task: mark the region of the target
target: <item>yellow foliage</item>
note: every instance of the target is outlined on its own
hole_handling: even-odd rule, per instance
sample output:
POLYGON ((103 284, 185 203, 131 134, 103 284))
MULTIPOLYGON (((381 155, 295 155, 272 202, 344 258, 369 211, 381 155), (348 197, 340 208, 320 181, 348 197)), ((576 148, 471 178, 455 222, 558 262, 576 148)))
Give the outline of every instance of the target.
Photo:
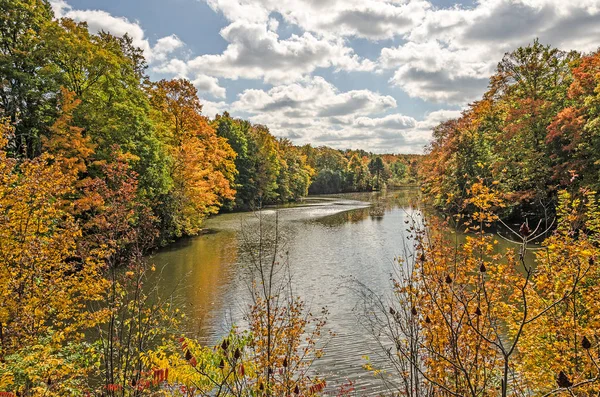
POLYGON ((411 226, 410 232, 416 235, 416 260, 413 268, 405 268, 404 278, 394 282, 400 308, 390 308, 391 321, 399 330, 394 331, 400 378, 411 379, 412 384, 431 388, 442 394, 478 396, 502 396, 562 394, 595 395, 600 391, 600 368, 597 354, 600 324, 600 271, 596 262, 600 255, 600 211, 594 192, 584 191, 581 198, 574 198, 564 192, 560 194, 557 229, 535 253, 535 264, 524 260, 529 241, 536 237, 525 224, 514 238, 521 242, 512 249, 499 250, 493 235, 484 233, 482 225, 498 219, 494 211, 504 206, 495 193, 481 183, 474 183, 469 190, 470 197, 465 201, 476 209, 466 222, 468 235, 454 241, 449 236, 447 227, 434 219, 430 219, 426 230, 411 226))

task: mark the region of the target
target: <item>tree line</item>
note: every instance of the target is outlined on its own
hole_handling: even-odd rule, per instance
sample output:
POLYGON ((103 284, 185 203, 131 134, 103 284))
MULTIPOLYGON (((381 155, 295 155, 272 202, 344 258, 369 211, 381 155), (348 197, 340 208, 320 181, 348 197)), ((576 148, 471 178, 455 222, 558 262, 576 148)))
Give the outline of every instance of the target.
POLYGON ((6 147, 7 156, 19 159, 34 159, 44 153, 69 158, 77 167, 78 195, 83 196, 82 186, 90 181, 107 179, 103 167, 121 157, 126 158, 127 170, 138 182, 137 200, 147 206, 160 222, 160 241, 165 242, 177 237, 197 233, 204 218, 221 210, 246 210, 264 205, 289 202, 311 193, 329 193, 378 189, 393 176, 395 183, 414 182, 414 158, 387 156, 385 164, 375 155, 362 151, 338 151, 326 147, 294 146, 288 139, 276 139, 265 126, 233 118, 227 112, 210 120, 203 115, 196 88, 185 79, 152 81, 145 75, 146 63, 142 51, 135 47, 128 36, 116 37, 106 32, 90 34, 85 23, 77 23, 69 19, 55 20, 47 1, 4 1, 0 43, 2 50, 0 68, 3 77, 0 98, 1 114, 12 128, 6 147))
POLYGON ((421 171, 425 191, 438 207, 455 212, 463 211, 469 185, 481 181, 488 185, 493 184, 508 203, 502 216, 523 216, 540 217, 552 213, 557 203, 558 192, 563 189, 575 192, 584 187, 598 192, 600 177, 600 154, 598 93, 600 60, 600 52, 581 54, 573 51, 567 52, 536 42, 506 54, 498 65, 496 73, 490 79, 489 88, 482 98, 469 105, 460 118, 445 122, 435 128, 421 171))
POLYGON ((417 172, 420 156, 416 155, 376 155, 360 150, 348 150, 342 151, 324 147, 313 148, 309 144, 301 148, 306 155, 309 163, 317 172, 309 188, 309 192, 315 194, 321 194, 379 190, 386 187, 417 185, 417 172))

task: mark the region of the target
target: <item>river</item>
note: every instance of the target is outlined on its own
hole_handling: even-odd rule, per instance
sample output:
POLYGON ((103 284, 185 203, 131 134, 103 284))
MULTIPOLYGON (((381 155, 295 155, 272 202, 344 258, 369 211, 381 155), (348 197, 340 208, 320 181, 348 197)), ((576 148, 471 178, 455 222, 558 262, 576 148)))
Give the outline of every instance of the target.
MULTIPOLYGON (((336 334, 329 341, 325 349, 325 356, 313 367, 331 383, 338 385, 350 379, 360 394, 376 394, 385 391, 383 383, 362 368, 364 355, 375 356, 379 351, 370 332, 360 325, 360 297, 349 287, 354 278, 385 297, 391 295, 391 279, 395 265, 394 258, 403 256, 407 236, 405 220, 415 215, 418 189, 404 189, 385 192, 346 194, 310 197, 298 205, 262 210, 264 219, 273 218, 278 211, 278 227, 285 243, 281 251, 287 251, 296 293, 303 297, 311 309, 315 311, 324 306, 329 310, 327 327, 336 334)), ((207 233, 194 238, 183 239, 154 255, 151 260, 162 271, 161 290, 173 293, 188 315, 186 330, 206 343, 213 343, 228 332, 232 324, 242 324, 242 313, 246 305, 247 286, 240 277, 248 263, 240 249, 249 231, 256 229, 258 215, 250 213, 234 213, 215 216, 205 222, 207 233)))

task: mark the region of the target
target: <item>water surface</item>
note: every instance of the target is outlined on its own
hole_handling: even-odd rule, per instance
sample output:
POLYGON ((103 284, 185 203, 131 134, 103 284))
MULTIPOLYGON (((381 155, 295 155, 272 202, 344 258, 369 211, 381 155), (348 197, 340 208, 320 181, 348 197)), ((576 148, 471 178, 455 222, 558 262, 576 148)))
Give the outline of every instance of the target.
MULTIPOLYGON (((416 206, 418 191, 414 189, 380 192, 311 197, 299 205, 276 209, 270 208, 262 211, 263 220, 273 221, 277 210, 278 226, 283 242, 280 252, 286 252, 294 282, 295 293, 299 294, 316 313, 323 305, 329 310, 328 326, 336 335, 328 341, 323 358, 316 363, 315 370, 325 376, 330 383, 341 384, 348 379, 353 381, 360 394, 376 394, 385 390, 377 379, 362 368, 364 355, 376 356, 379 350, 369 332, 360 325, 360 297, 348 286, 356 279, 382 296, 391 295, 391 278, 396 265, 395 258, 407 256, 406 243, 408 237, 406 221, 419 214, 416 206)), ((183 240, 156 254, 153 258, 154 263, 163 270, 162 288, 166 291, 172 291, 184 306, 188 316, 187 331, 207 343, 213 343, 229 331, 231 324, 241 324, 248 288, 241 276, 248 265, 248 257, 241 254, 241 246, 257 227, 257 214, 245 213, 216 215, 206 222, 207 233, 197 237, 183 240)))

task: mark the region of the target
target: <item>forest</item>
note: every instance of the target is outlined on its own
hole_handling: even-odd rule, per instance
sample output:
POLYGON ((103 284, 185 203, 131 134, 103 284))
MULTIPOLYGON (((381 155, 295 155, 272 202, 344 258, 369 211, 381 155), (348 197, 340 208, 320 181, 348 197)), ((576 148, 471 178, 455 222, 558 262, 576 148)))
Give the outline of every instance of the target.
POLYGON ((145 254, 178 238, 200 234, 207 218, 220 212, 247 211, 301 200, 309 194, 332 194, 417 186, 443 217, 416 215, 406 224, 411 255, 398 260, 391 302, 363 290, 373 334, 379 338, 389 366, 385 371, 369 361, 362 366, 392 386, 396 396, 467 396, 596 395, 600 390, 600 271, 596 264, 600 254, 600 205, 596 202, 600 168, 600 52, 585 54, 562 51, 536 42, 504 55, 482 99, 469 105, 460 118, 437 125, 425 155, 382 154, 295 144, 271 134, 268 127, 223 114, 206 117, 194 85, 185 79, 153 81, 147 76, 144 55, 128 36, 118 37, 106 32, 91 34, 86 24, 56 17, 45 0, 3 0, 0 9, 0 397, 51 396, 273 396, 358 395, 350 383, 336 386, 311 372, 311 365, 327 352, 327 309, 316 312, 295 294, 285 273, 276 227, 260 229, 257 242, 248 241, 245 250, 253 265, 249 272, 250 297, 244 329, 235 327, 215 346, 208 346, 180 331, 184 310, 150 284, 158 271, 145 254), (515 247, 499 253, 498 238, 510 239, 515 247), (508 237, 486 232, 495 226, 507 229, 508 237), (535 264, 525 261, 529 251, 535 264))
POLYGON ((160 242, 167 242, 183 235, 194 235, 199 231, 204 218, 221 210, 245 210, 297 200, 309 193, 333 193, 379 189, 388 181, 397 184, 415 183, 416 156, 378 156, 362 151, 341 151, 323 147, 296 147, 289 140, 275 138, 266 127, 230 117, 226 112, 211 120, 203 115, 196 88, 186 79, 152 82, 146 74, 146 62, 140 49, 134 47, 129 36, 116 37, 108 33, 90 34, 86 25, 66 19, 55 20, 49 5, 41 1, 10 1, 3 4, 2 58, 3 88, 1 102, 3 120, 7 128, 5 149, 8 157, 20 160, 33 160, 43 155, 68 159, 77 182, 78 197, 94 183, 106 182, 107 168, 116 163, 122 163, 121 171, 136 180, 136 199, 159 221, 160 242))
POLYGON ((469 186, 480 181, 491 186, 507 201, 502 213, 503 217, 524 217, 538 218, 552 214, 557 206, 558 192, 564 189, 574 192, 584 189, 597 191, 600 178, 600 143, 598 131, 598 78, 600 59, 598 53, 584 55, 545 46, 536 40, 530 45, 507 54, 498 65, 497 73, 490 79, 489 88, 481 99, 472 103, 459 119, 449 120, 435 128, 427 157, 421 169, 424 190, 437 207, 456 213, 464 210, 469 186))

